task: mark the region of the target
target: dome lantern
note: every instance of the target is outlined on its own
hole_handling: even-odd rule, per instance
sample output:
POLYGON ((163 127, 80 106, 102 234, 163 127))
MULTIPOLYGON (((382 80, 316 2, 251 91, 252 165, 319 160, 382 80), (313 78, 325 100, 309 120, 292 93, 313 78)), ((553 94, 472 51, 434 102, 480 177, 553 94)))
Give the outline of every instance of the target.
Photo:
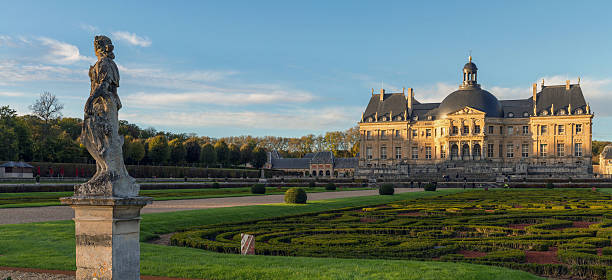
POLYGON ((477 72, 478 68, 477 67, 472 61, 472 56, 470 55, 468 59, 470 61, 464 65, 463 70, 463 82, 460 88, 464 88, 479 87, 478 83, 477 82, 477 72))

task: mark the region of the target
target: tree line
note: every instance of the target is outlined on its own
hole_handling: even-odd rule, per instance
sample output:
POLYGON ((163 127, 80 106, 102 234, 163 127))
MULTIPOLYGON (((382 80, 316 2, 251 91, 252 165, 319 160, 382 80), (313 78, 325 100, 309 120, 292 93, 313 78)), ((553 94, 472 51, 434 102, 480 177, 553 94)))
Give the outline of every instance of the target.
MULTIPOLYGON (((329 150, 339 157, 357 156, 359 134, 357 127, 342 131, 334 131, 319 135, 310 134, 302 137, 277 137, 273 136, 255 137, 250 135, 215 138, 193 134, 164 132, 151 128, 143 128, 122 119, 119 125, 119 134, 124 136, 123 154, 126 164, 199 166, 208 167, 225 167, 249 165, 258 168, 264 165, 267 159, 267 151, 277 150, 283 157, 301 157, 307 153, 329 150)), ((90 163, 94 161, 79 140, 83 120, 78 118, 62 117, 63 106, 54 94, 45 92, 30 106, 31 114, 20 116, 8 106, 0 106, 0 161, 17 160, 43 162, 90 163)))

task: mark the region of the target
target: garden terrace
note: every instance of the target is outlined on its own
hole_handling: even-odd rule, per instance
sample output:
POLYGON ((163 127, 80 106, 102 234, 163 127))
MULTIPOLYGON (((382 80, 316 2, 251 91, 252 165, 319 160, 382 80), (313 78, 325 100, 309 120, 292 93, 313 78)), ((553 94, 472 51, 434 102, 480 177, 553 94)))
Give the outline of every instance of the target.
POLYGON ((240 232, 256 235, 256 254, 267 255, 348 258, 372 258, 451 261, 510 267, 549 277, 570 277, 574 279, 606 279, 606 274, 612 275, 612 260, 610 239, 612 235, 612 195, 595 191, 570 189, 538 190, 520 190, 471 191, 444 196, 428 197, 365 208, 348 208, 321 213, 300 215, 240 223, 197 227, 172 235, 171 244, 227 253, 239 253, 240 232))

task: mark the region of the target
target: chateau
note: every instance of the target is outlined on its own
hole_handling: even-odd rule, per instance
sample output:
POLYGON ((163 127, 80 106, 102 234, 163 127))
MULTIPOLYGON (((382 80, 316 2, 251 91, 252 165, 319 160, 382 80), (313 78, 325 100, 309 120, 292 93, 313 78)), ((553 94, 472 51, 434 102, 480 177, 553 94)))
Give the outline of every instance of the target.
POLYGON ((568 79, 565 85, 545 85, 543 80, 539 93, 537 84, 532 84, 532 97, 512 100, 499 100, 491 93, 481 88, 477 81, 477 67, 470 56, 462 71, 463 82, 456 91, 452 92, 440 103, 421 103, 416 99, 412 88, 400 93, 388 93, 382 88, 379 94, 373 94, 359 123, 360 139, 360 150, 358 174, 362 176, 394 176, 430 174, 460 176, 467 174, 506 175, 541 175, 588 176, 592 173, 591 158, 592 121, 593 115, 582 93, 580 82, 572 85, 568 79))

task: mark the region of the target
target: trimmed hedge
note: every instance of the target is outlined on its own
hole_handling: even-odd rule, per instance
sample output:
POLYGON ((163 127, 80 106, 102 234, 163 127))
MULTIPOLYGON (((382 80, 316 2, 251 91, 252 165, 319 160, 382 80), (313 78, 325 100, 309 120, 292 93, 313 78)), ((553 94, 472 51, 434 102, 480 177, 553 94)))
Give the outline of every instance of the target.
POLYGON ((300 188, 291 188, 286 191, 284 198, 285 203, 297 204, 305 204, 307 201, 307 195, 304 189, 300 188))
POLYGON ((384 184, 379 187, 379 194, 382 195, 393 195, 394 193, 394 185, 392 184, 384 184))
POLYGON ((335 184, 330 182, 331 183, 327 183, 325 186, 325 190, 331 191, 336 190, 336 186, 335 184))
POLYGON ((254 184, 251 188, 251 193, 256 194, 265 194, 266 190, 266 189, 265 185, 261 184, 254 184))
POLYGON ((437 185, 438 184, 433 183, 429 183, 425 185, 424 188, 425 191, 436 191, 437 185))

